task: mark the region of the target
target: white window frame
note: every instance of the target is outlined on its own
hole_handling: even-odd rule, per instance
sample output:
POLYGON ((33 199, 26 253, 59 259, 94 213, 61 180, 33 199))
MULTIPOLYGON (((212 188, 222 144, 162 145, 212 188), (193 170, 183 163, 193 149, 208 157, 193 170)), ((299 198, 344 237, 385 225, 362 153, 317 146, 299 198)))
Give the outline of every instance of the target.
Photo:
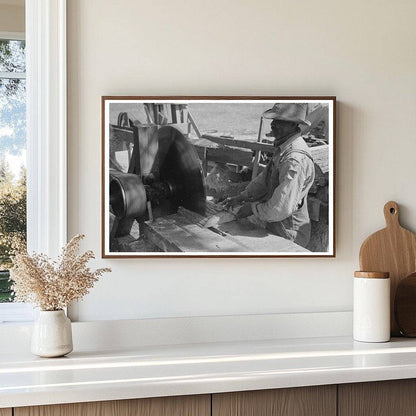
MULTIPOLYGON (((27 130, 27 241, 29 252, 35 251, 44 253, 55 258, 67 240, 67 89, 66 59, 66 0, 26 0, 25 5, 26 25, 25 30, 26 40, 27 130)), ((33 309, 30 305, 18 304, 0 304, 0 322, 19 321, 28 321, 33 319, 33 309)))

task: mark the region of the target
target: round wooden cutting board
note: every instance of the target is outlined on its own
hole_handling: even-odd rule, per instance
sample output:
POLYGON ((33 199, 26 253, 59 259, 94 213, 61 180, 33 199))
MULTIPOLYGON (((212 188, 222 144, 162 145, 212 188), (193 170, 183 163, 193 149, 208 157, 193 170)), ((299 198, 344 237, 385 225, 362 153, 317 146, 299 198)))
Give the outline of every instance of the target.
POLYGON ((378 231, 368 237, 362 244, 359 257, 361 271, 377 271, 390 273, 391 287, 390 315, 391 319, 391 336, 401 335, 395 318, 394 311, 394 303, 396 291, 399 281, 416 271, 416 235, 401 226, 399 220, 399 207, 396 202, 390 201, 385 204, 384 209, 384 214, 386 221, 386 228, 378 231))

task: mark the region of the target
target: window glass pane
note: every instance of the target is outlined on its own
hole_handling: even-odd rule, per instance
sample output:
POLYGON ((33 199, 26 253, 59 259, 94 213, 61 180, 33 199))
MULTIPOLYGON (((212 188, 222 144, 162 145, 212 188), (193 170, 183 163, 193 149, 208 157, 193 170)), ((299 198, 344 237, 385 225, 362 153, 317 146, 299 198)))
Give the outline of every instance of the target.
MULTIPOLYGON (((10 256, 16 247, 26 243, 26 173, 25 169, 26 163, 26 79, 0 78, 0 302, 7 302, 12 300, 10 289, 9 275, 8 270, 11 266, 10 256)), ((24 51, 18 48, 4 48, 5 43, 0 41, 0 71, 8 70, 16 72, 25 70, 24 60, 24 51), (17 60, 14 65, 12 57, 17 60)))
MULTIPOLYGON (((16 155, 24 150, 26 145, 26 79, 0 79, 0 147, 1 157, 4 157, 8 154, 16 155)), ((12 163, 16 163, 15 159, 11 159, 12 163)), ((11 168, 16 168, 16 166, 11 166, 11 168)))
POLYGON ((4 40, 0 39, 0 72, 20 72, 18 73, 26 72, 25 44, 25 41, 19 40, 4 40))

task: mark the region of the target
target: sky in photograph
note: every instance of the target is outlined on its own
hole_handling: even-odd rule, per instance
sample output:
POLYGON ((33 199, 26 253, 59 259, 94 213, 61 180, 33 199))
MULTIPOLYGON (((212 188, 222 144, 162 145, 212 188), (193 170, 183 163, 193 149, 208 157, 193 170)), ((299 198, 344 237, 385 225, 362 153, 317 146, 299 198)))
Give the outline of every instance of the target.
MULTIPOLYGON (((266 110, 272 107, 272 103, 199 103, 189 102, 188 109, 194 119, 199 130, 205 133, 218 133, 235 137, 250 137, 257 138, 261 115, 266 110)), ((140 121, 140 123, 146 123, 147 119, 141 103, 111 103, 110 124, 117 124, 117 117, 120 112, 127 112, 130 119, 140 121)), ((264 129, 267 130, 269 123, 266 121, 264 129)))

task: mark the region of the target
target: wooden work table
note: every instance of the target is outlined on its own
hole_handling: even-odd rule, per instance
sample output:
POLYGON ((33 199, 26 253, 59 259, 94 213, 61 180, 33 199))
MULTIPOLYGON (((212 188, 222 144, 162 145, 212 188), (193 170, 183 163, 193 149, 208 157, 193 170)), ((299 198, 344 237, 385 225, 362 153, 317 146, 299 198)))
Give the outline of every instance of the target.
POLYGON ((251 252, 256 254, 273 252, 280 254, 298 252, 308 253, 306 249, 286 239, 273 234, 262 228, 253 224, 246 219, 232 221, 213 228, 204 228, 204 217, 180 207, 177 213, 155 219, 152 223, 148 220, 145 224, 145 237, 164 252, 195 252, 208 253, 223 252, 244 253, 251 252))

